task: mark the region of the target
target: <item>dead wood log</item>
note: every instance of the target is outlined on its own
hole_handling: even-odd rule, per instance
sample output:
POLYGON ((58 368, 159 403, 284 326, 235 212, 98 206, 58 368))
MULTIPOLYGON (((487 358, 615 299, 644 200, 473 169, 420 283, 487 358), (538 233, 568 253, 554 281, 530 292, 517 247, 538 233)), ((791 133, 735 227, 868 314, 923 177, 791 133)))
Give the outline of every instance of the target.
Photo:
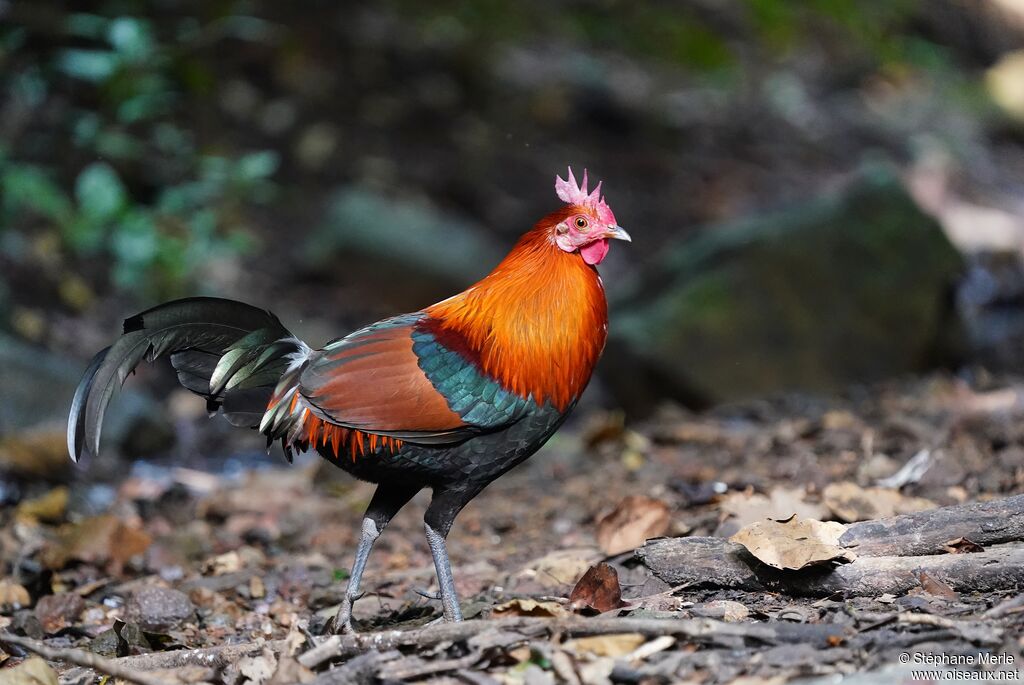
POLYGON ((657 577, 677 587, 721 587, 757 591, 776 591, 805 596, 902 594, 920 584, 919 573, 924 572, 962 591, 994 591, 1024 586, 1024 508, 1024 495, 994 501, 942 508, 850 525, 839 543, 859 555, 855 562, 834 567, 809 568, 798 572, 777 570, 759 562, 742 546, 721 538, 682 538, 651 541, 637 551, 637 555, 657 577), (945 544, 961 536, 990 548, 975 554, 947 554, 945 544))
POLYGON ((835 567, 813 567, 798 571, 780 571, 761 563, 740 545, 721 538, 682 538, 652 541, 636 552, 655 576, 676 587, 718 587, 752 591, 782 592, 796 596, 822 597, 838 593, 849 596, 875 596, 887 593, 900 595, 919 585, 921 572, 947 583, 955 590, 988 592, 1024 587, 1024 544, 998 545, 976 554, 946 554, 909 557, 861 557, 853 562, 835 567))
POLYGON ((851 524, 840 540, 840 545, 853 551, 859 556, 913 556, 943 553, 946 542, 963 537, 984 546, 1024 540, 1024 494, 1003 499, 939 508, 882 519, 851 524))

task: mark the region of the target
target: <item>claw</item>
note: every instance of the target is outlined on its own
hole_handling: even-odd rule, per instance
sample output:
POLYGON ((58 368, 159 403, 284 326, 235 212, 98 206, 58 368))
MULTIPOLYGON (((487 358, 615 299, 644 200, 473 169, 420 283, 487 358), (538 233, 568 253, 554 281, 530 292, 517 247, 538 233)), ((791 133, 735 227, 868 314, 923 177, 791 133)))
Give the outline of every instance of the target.
POLYGON ((356 633, 351 622, 351 616, 350 611, 345 613, 343 617, 343 613, 340 609, 339 611, 329 622, 326 627, 326 633, 334 635, 350 635, 356 633))
POLYGON ((413 588, 413 591, 420 596, 426 599, 436 601, 440 601, 441 597, 440 593, 435 593, 423 588, 413 588))
POLYGON ((335 635, 349 635, 355 633, 351 620, 352 608, 353 603, 364 595, 361 594, 355 597, 345 596, 336 614, 328 623, 326 627, 327 633, 335 635))

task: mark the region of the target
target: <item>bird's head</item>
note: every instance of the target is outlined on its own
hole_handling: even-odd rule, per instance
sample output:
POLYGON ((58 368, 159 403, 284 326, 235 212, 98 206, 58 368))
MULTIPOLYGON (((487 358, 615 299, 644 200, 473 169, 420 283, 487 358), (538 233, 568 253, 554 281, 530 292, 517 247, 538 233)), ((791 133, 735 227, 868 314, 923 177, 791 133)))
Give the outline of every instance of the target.
POLYGON ((560 249, 568 253, 579 253, 587 264, 598 265, 608 253, 610 239, 631 240, 629 234, 617 224, 614 214, 601 195, 601 181, 592 192, 588 192, 588 177, 585 169, 581 185, 577 185, 571 166, 568 170, 568 181, 556 176, 555 189, 558 197, 570 206, 558 214, 559 219, 553 226, 553 240, 560 249))

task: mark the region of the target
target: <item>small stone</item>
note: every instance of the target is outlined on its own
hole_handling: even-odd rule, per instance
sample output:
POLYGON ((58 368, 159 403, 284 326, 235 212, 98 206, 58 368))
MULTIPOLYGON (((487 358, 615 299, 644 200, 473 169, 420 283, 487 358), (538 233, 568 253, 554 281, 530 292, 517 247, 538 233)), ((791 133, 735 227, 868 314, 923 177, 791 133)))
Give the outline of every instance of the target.
POLYGON ((35 615, 46 634, 54 634, 74 624, 85 608, 85 601, 79 595, 71 593, 63 593, 41 597, 35 609, 35 615))
POLYGON ((171 589, 158 586, 140 588, 131 594, 126 605, 126 620, 136 623, 145 630, 153 632, 161 632, 174 629, 195 616, 195 607, 191 600, 184 593, 171 589))
POLYGON ((748 618, 750 614, 750 610, 744 605, 735 601, 723 600, 716 600, 696 605, 692 609, 693 615, 709 618, 713 618, 723 620, 727 622, 737 622, 742 621, 748 618))
POLYGON ((94 638, 90 643, 88 649, 94 653, 104 657, 113 658, 118 656, 119 635, 112 629, 108 629, 94 638))

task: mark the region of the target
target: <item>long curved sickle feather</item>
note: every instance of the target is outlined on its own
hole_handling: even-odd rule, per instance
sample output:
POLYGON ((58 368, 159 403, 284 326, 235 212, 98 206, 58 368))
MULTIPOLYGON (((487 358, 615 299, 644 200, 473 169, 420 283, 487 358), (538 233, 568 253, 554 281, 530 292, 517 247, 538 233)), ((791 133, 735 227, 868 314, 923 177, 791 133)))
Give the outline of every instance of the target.
POLYGON ((75 463, 79 462, 83 448, 83 440, 85 435, 84 410, 87 397, 91 389, 96 374, 111 348, 109 346, 99 352, 93 357, 85 371, 82 379, 75 392, 71 406, 67 429, 67 443, 69 455, 75 463))
MULTIPOLYGON (((73 398, 68 428, 68 445, 70 457, 77 462, 84 451, 98 454, 104 414, 114 392, 143 359, 152 361, 161 356, 192 350, 220 358, 231 346, 255 331, 260 332, 253 340, 278 341, 291 336, 276 316, 268 311, 230 300, 215 298, 189 298, 161 305, 125 320, 123 336, 92 360, 73 398)), ((295 340, 292 345, 278 345, 270 359, 265 360, 263 366, 246 369, 225 369, 218 379, 218 389, 201 389, 202 378, 193 373, 184 386, 204 396, 215 408, 224 395, 223 384, 231 383, 233 374, 252 373, 258 375, 273 367, 283 369, 282 358, 302 344, 295 340)), ((269 374, 270 381, 264 394, 269 397, 276 376, 269 374)), ((263 347, 252 353, 258 355, 263 347)))

